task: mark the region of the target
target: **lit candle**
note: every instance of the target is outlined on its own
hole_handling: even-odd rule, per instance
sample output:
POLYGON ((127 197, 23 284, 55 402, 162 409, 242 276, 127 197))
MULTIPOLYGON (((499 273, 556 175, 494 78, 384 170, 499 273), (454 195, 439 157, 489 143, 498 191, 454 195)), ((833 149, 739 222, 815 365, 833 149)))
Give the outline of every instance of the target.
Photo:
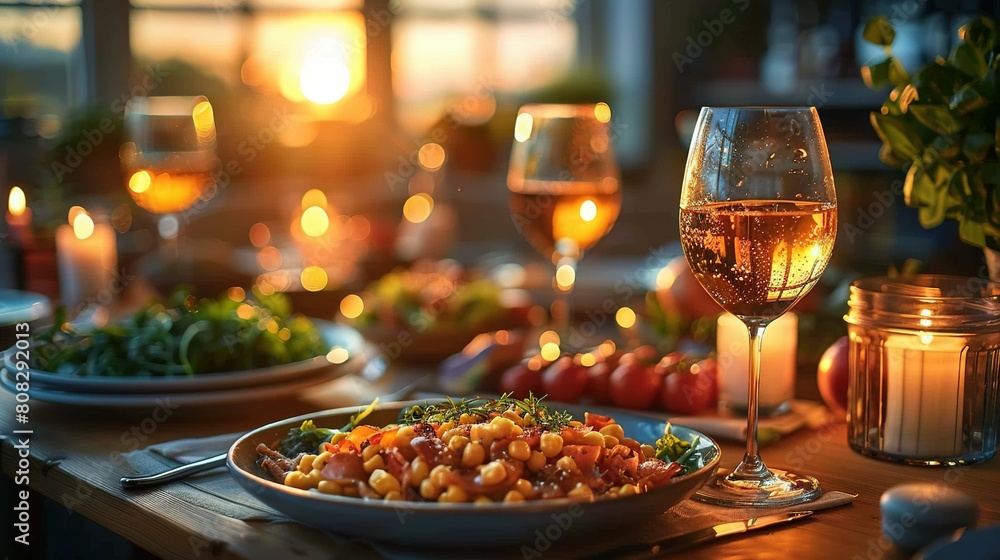
POLYGON ((10 236, 17 244, 22 246, 30 240, 31 234, 30 227, 32 219, 32 214, 31 209, 27 207, 25 194, 20 187, 16 186, 10 189, 8 200, 8 209, 5 217, 10 236))
POLYGON ((921 335, 889 335, 883 347, 885 363, 885 406, 882 451, 912 457, 942 458, 960 455, 962 451, 963 400, 965 391, 964 382, 965 378, 963 352, 966 343, 960 338, 925 334, 921 335))
MULTIPOLYGON (((763 338, 758 399, 759 410, 764 414, 779 412, 794 396, 797 344, 797 316, 793 313, 786 313, 768 325, 763 338)), ((726 313, 718 318, 717 342, 718 380, 720 406, 733 411, 745 411, 747 407, 749 375, 749 340, 747 326, 734 315, 726 313)))
POLYGON ((114 230, 107 224, 95 224, 91 217, 84 210, 71 211, 72 226, 64 225, 57 227, 56 239, 60 292, 62 303, 68 307, 74 307, 90 300, 100 302, 109 297, 112 281, 117 268, 117 250, 114 230))

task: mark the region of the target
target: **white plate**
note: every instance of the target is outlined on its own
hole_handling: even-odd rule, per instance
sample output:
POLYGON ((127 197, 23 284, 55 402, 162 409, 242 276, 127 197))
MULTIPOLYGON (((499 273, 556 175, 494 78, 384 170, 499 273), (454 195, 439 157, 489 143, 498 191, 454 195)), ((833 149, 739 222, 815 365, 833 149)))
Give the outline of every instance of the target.
POLYGON ((0 289, 0 325, 10 325, 21 322, 34 321, 51 314, 51 305, 49 299, 43 295, 25 291, 6 289, 0 289))
MULTIPOLYGON (((49 392, 115 394, 137 395, 142 394, 174 394, 192 392, 219 391, 287 382, 311 376, 327 368, 336 367, 323 355, 317 357, 288 364, 242 371, 166 377, 113 377, 62 375, 34 369, 30 370, 32 389, 49 392)), ((350 327, 318 319, 310 319, 320 331, 327 348, 341 347, 346 349, 353 362, 357 358, 363 361, 364 339, 359 333, 350 327)), ((4 353, 3 364, 8 371, 14 371, 15 348, 11 348, 4 353)))
MULTIPOLYGON (((164 393, 94 393, 51 390, 39 387, 32 383, 28 393, 32 400, 79 406, 125 409, 153 407, 167 403, 172 405, 194 407, 232 405, 296 395, 310 387, 361 371, 365 362, 363 355, 358 354, 344 363, 317 370, 310 375, 286 381, 255 386, 234 388, 226 390, 211 390, 196 392, 164 393)), ((11 393, 15 391, 15 375, 4 368, 0 374, 0 384, 11 393)))
MULTIPOLYGON (((374 543, 385 542, 446 546, 465 545, 487 546, 532 544, 539 530, 546 531, 558 518, 570 521, 559 530, 578 537, 605 535, 644 523, 690 496, 708 480, 719 464, 721 451, 712 439, 692 430, 675 425, 674 433, 687 441, 699 434, 699 469, 673 479, 667 484, 633 496, 589 502, 573 502, 563 499, 487 504, 444 504, 433 502, 388 502, 321 494, 292 488, 275 482, 265 475, 257 464, 257 443, 272 445, 286 436, 289 429, 310 418, 320 427, 339 427, 358 411, 358 406, 308 414, 270 424, 242 436, 228 451, 228 468, 239 484, 264 503, 300 522, 343 535, 367 539, 374 543)), ((665 421, 651 416, 624 411, 559 404, 579 419, 586 410, 612 415, 630 437, 651 445, 663 433, 665 421)), ((395 422, 400 410, 418 402, 381 404, 365 421, 375 426, 395 422)))

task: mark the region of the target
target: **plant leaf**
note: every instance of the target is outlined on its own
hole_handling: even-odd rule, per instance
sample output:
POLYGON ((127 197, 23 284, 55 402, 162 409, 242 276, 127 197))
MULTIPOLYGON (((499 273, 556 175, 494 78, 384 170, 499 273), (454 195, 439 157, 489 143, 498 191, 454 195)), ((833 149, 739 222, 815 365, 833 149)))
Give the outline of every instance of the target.
POLYGON ((945 104, 949 103, 953 95, 970 81, 969 76, 953 65, 940 61, 928 65, 922 68, 914 75, 913 82, 917 88, 921 102, 925 104, 945 104))
POLYGON ((871 117, 872 124, 881 140, 891 146, 892 151, 896 156, 910 161, 923 151, 923 144, 916 131, 899 117, 895 117, 872 112, 871 117))
POLYGON ((982 108, 990 104, 990 100, 981 94, 973 84, 969 84, 964 87, 954 94, 949 103, 949 108, 956 113, 960 115, 964 115, 968 113, 982 108))
POLYGON ((872 89, 879 89, 889 85, 900 87, 907 85, 909 78, 901 63, 894 57, 891 56, 878 63, 871 65, 866 65, 861 68, 861 75, 863 80, 868 87, 872 89))
POLYGON ((960 219, 959 234, 962 241, 970 245, 981 247, 985 246, 986 240, 984 224, 967 218, 960 219))
POLYGON ((908 108, 908 112, 914 116, 920 123, 940 134, 954 134, 959 132, 967 126, 968 122, 964 117, 958 116, 952 113, 948 106, 944 105, 925 105, 911 104, 908 108))
POLYGON ((956 46, 949 58, 949 62, 963 72, 970 76, 978 78, 982 76, 986 73, 987 67, 983 53, 971 45, 966 43, 956 46))
POLYGON ((984 132, 972 132, 965 135, 962 150, 963 154, 972 162, 980 162, 984 161, 988 153, 994 148, 995 144, 994 135, 984 132))
POLYGON ((969 22, 959 30, 959 35, 964 41, 972 46, 982 53, 985 54, 992 50, 996 43, 996 28, 995 24, 991 19, 983 17, 979 17, 969 22))
POLYGON ((920 206, 918 212, 920 224, 925 228, 929 229, 940 225, 944 220, 946 216, 948 207, 947 203, 949 198, 949 193, 947 188, 942 188, 933 193, 932 200, 930 204, 920 206))
POLYGON ((905 203, 911 207, 920 207, 931 204, 935 195, 935 186, 933 181, 929 175, 919 164, 913 164, 908 171, 904 184, 903 190, 905 203))
POLYGON ((891 45, 895 37, 895 31, 893 27, 885 16, 878 16, 869 19, 866 23, 861 36, 867 41, 876 45, 887 46, 891 45))

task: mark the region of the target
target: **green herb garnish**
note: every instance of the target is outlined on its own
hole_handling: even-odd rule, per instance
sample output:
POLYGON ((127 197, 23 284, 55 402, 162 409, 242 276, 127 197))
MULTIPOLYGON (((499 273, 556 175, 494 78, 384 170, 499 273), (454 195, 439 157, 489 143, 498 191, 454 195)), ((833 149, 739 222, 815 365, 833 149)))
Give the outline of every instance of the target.
POLYGON ((663 436, 654 443, 655 457, 662 460, 675 462, 682 466, 685 470, 688 469, 686 463, 693 455, 696 451, 696 447, 701 438, 698 434, 690 441, 683 440, 672 433, 672 425, 668 422, 665 427, 663 436))
POLYGON ((542 426, 552 430, 558 430, 565 426, 573 419, 567 411, 553 411, 540 402, 545 398, 531 394, 525 399, 515 399, 508 393, 496 399, 469 398, 456 401, 450 398, 443 402, 431 404, 415 405, 405 410, 400 417, 400 424, 407 424, 457 422, 466 414, 481 422, 509 411, 520 412, 527 426, 542 426))
POLYGON ((351 416, 349 422, 339 429, 317 428, 312 419, 306 420, 297 428, 292 428, 278 446, 278 451, 287 457, 293 457, 301 453, 317 453, 322 444, 330 441, 338 434, 347 434, 361 423, 375 408, 378 404, 380 398, 376 397, 367 407, 360 409, 358 413, 351 416))

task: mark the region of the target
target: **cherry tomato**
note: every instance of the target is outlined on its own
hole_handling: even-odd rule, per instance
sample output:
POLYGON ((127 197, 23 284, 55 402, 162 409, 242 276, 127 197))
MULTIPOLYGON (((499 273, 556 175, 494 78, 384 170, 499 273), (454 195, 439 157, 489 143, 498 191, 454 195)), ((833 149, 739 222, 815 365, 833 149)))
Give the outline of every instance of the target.
POLYGON ((636 409, 647 409, 654 403, 661 389, 662 377, 654 372, 653 369, 634 359, 624 359, 630 354, 626 354, 612 373, 610 377, 610 394, 612 402, 617 406, 636 409))
POLYGON ((609 362, 600 362, 586 369, 588 378, 586 390, 586 394, 590 396, 599 404, 607 404, 611 402, 610 391, 610 378, 614 368, 609 362))
POLYGON ((663 408, 671 412, 679 414, 695 414, 709 407, 712 403, 716 394, 715 365, 714 360, 703 360, 691 365, 682 360, 662 369, 667 372, 663 382, 662 399, 663 408))
POLYGON ((518 364, 507 369, 502 375, 500 381, 500 390, 504 393, 512 393, 515 398, 522 399, 528 397, 530 391, 537 396, 541 396, 543 390, 541 382, 541 372, 532 369, 526 364, 518 364))
POLYGON ((541 381, 544 392, 548 395, 549 400, 570 403, 576 402, 583 393, 587 385, 588 377, 587 370, 584 366, 574 363, 572 356, 563 356, 554 362, 543 372, 541 381))

